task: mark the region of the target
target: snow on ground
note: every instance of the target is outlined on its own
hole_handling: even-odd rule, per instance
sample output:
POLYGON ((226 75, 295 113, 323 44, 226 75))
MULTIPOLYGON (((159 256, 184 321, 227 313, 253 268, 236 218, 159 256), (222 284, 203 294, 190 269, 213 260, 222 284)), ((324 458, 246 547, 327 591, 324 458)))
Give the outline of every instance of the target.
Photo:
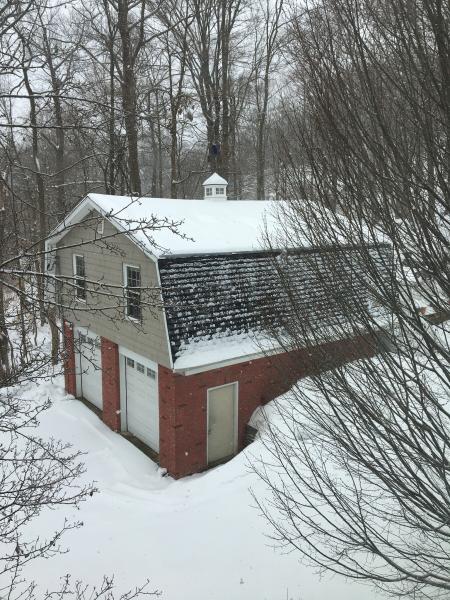
POLYGON ((22 394, 38 399, 50 396, 53 400, 53 407, 42 416, 39 432, 43 437, 52 436, 69 442, 85 453, 86 481, 94 480, 99 491, 76 511, 66 508, 42 514, 33 531, 44 534, 61 524, 65 516, 85 522, 83 528, 68 533, 64 540, 70 550, 67 554, 32 563, 25 572, 28 580, 35 579, 41 588, 55 589, 65 572, 87 583, 99 584, 103 576, 114 574, 118 590, 126 590, 151 579, 151 589, 161 589, 165 600, 374 600, 381 597, 366 586, 332 576, 321 578, 312 567, 301 565, 296 554, 284 554, 273 548, 270 539, 264 535, 268 527, 255 508, 249 487, 259 494, 264 494, 263 485, 248 468, 250 458, 264 453, 261 442, 256 442, 230 462, 205 473, 175 481, 169 477, 162 477, 157 465, 119 435, 111 431, 82 403, 65 394, 61 376, 54 380, 21 387, 22 394))

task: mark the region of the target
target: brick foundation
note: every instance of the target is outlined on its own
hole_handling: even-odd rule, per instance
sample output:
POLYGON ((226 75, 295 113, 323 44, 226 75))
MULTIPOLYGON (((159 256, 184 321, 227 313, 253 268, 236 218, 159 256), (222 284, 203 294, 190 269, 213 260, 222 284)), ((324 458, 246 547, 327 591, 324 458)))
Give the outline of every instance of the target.
MULTIPOLYGON (((243 449, 246 426, 254 410, 285 392, 299 379, 358 358, 373 356, 375 352, 374 344, 364 337, 351 339, 301 350, 257 359, 188 376, 177 374, 167 368, 159 366, 158 380, 159 384, 160 442, 160 465, 177 478, 207 469, 207 389, 238 381, 238 449, 243 449)), ((101 337, 103 420, 113 431, 120 431, 120 377, 118 344, 101 337)), ((67 393, 76 394, 74 338, 72 324, 64 320, 64 364, 65 386, 67 393)))
POLYGON ((177 478, 207 469, 206 443, 207 437, 207 389, 237 381, 239 385, 238 414, 238 440, 239 450, 243 448, 246 425, 255 409, 285 392, 299 379, 313 374, 330 367, 374 354, 374 347, 368 340, 361 337, 355 339, 326 344, 292 353, 275 355, 188 376, 178 375, 163 367, 159 368, 160 446, 160 464, 167 469, 170 474, 177 478))
POLYGON ((101 339, 102 382, 103 410, 103 420, 113 431, 120 431, 120 385, 119 356, 118 345, 103 337, 101 339))
POLYGON ((73 325, 67 321, 63 321, 63 359, 64 371, 65 389, 68 394, 76 395, 75 359, 74 338, 73 325))

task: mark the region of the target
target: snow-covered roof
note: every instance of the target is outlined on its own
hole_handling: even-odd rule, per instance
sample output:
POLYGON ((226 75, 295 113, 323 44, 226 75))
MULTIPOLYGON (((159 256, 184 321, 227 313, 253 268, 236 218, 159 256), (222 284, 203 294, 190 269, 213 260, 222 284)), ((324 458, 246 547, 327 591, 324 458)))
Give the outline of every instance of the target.
POLYGON ((174 362, 174 369, 178 371, 200 372, 209 369, 211 364, 216 365, 234 364, 238 362, 245 362, 255 358, 261 357, 262 354, 268 354, 280 352, 280 348, 276 341, 271 339, 267 336, 262 336, 259 331, 258 334, 233 334, 226 337, 220 336, 193 342, 181 348, 178 356, 174 362))
POLYGON ((255 336, 270 327, 282 327, 285 290, 277 270, 284 265, 298 296, 297 300, 308 322, 324 325, 334 322, 336 307, 331 301, 323 284, 331 272, 340 272, 339 287, 352 307, 356 297, 363 298, 367 292, 363 275, 356 277, 358 251, 356 247, 312 248, 306 239, 299 239, 298 232, 290 237, 282 201, 238 201, 216 202, 205 200, 169 199, 89 194, 50 235, 52 242, 67 231, 67 227, 97 210, 126 234, 152 259, 158 262, 171 354, 177 369, 199 368, 220 356, 229 359, 256 353, 255 336), (336 269, 340 254, 350 252, 355 254, 356 268, 347 273, 348 260, 343 260, 341 269, 336 269), (144 231, 137 226, 154 218, 157 227, 144 231), (268 251, 265 243, 266 233, 278 248, 268 251), (159 226, 163 220, 173 227, 159 226), (172 230, 177 227, 182 236, 172 230))
POLYGON ((217 173, 214 173, 203 182, 203 186, 214 185, 228 185, 228 182, 222 177, 217 173))
POLYGON ((133 232, 133 237, 155 256, 213 253, 225 253, 261 250, 264 246, 263 240, 265 228, 272 232, 277 229, 277 203, 272 201, 229 201, 221 203, 205 200, 170 199, 164 198, 131 198, 127 196, 118 196, 99 194, 89 194, 88 198, 104 215, 111 215, 111 220, 123 230, 132 229, 143 219, 150 219, 153 215, 159 219, 166 219, 179 225, 178 229, 185 237, 180 236, 166 228, 144 232, 140 231, 133 232))

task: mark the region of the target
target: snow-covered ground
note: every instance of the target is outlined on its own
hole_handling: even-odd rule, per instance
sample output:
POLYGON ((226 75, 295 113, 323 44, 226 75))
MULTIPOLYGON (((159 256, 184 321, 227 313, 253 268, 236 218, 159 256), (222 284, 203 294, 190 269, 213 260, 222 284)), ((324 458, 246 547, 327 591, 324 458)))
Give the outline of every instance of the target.
POLYGON ((61 376, 52 381, 22 386, 21 393, 31 398, 52 397, 53 405, 42 417, 38 432, 44 437, 51 436, 72 443, 74 447, 85 452, 86 481, 95 481, 99 492, 75 511, 66 508, 44 514, 33 527, 37 533, 49 533, 67 517, 84 521, 84 527, 67 533, 64 540, 68 553, 46 561, 34 561, 25 572, 28 580, 34 579, 41 588, 55 589, 65 572, 90 584, 100 584, 103 575, 114 575, 118 591, 124 591, 151 579, 150 589, 160 589, 165 600, 373 600, 380 597, 369 587, 336 577, 321 576, 311 567, 300 563, 298 555, 283 553, 272 545, 266 523, 255 508, 250 488, 260 495, 265 493, 263 485, 249 469, 249 461, 265 452, 261 442, 256 442, 230 462, 207 472, 178 481, 162 476, 156 465, 121 436, 112 432, 82 403, 65 394, 61 376))

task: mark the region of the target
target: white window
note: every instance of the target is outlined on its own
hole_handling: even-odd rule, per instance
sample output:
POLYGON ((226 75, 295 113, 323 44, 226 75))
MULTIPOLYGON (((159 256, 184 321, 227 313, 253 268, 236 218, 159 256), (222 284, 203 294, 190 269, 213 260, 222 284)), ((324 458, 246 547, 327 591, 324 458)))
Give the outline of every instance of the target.
POLYGON ((224 193, 224 188, 222 187, 216 187, 216 195, 223 195, 224 193))
POLYGON ((73 270, 74 274, 75 294, 76 299, 82 301, 86 301, 86 285, 85 264, 85 260, 83 255, 73 255, 73 270))
POLYGON ((213 188, 211 187, 206 187, 206 196, 212 196, 212 192, 213 188))
POLYGON ((152 379, 156 379, 156 371, 155 371, 152 369, 147 367, 147 376, 151 378, 152 379))
POLYGON ((137 371, 140 373, 144 374, 145 372, 145 366, 138 362, 136 364, 137 371))
POLYGON ((100 219, 97 223, 97 233, 101 235, 103 235, 104 231, 104 219, 100 219))
POLYGON ((126 359, 127 366, 131 368, 134 368, 135 362, 134 364, 134 360, 128 357, 126 359))
POLYGON ((128 317, 135 320, 141 320, 142 313, 141 306, 141 276, 140 267, 128 265, 124 265, 124 274, 125 304, 125 312, 128 317))

